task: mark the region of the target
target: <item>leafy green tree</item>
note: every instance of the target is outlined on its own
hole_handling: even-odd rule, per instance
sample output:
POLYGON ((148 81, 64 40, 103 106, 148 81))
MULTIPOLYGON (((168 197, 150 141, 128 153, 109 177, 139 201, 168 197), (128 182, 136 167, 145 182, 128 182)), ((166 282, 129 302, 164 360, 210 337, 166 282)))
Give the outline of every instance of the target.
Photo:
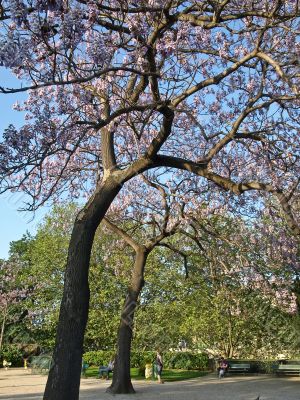
POLYGON ((117 339, 117 335, 121 312, 129 283, 133 259, 133 255, 116 234, 113 233, 103 227, 99 227, 99 231, 96 235, 91 257, 90 280, 90 293, 91 291, 89 317, 85 337, 85 349, 115 349, 117 339))
MULTIPOLYGON (((31 330, 32 334, 41 345, 49 350, 53 348, 63 287, 65 267, 72 223, 77 211, 76 205, 70 204, 62 206, 56 206, 45 218, 40 225, 36 234, 27 250, 27 256, 31 261, 27 279, 34 283, 35 289, 33 300, 31 330)), ((117 329, 122 302, 126 293, 131 256, 120 241, 118 237, 106 231, 99 241, 100 234, 96 235, 91 258, 90 279, 90 313, 85 336, 85 350, 113 348, 115 344, 117 329), (104 288, 102 284, 100 291, 100 282, 105 282, 104 288), (113 246, 114 252, 109 251, 113 246)))
POLYGON ((1 326, 0 337, 0 351, 4 343, 19 343, 28 340, 28 336, 27 323, 30 312, 31 299, 34 289, 34 285, 25 279, 29 269, 29 261, 26 256, 26 252, 31 241, 30 235, 25 235, 19 241, 11 242, 10 246, 9 259, 0 261, 0 308, 1 312, 0 317, 1 326))
MULTIPOLYGON (((234 221, 228 217, 212 217, 208 221, 201 220, 200 224, 195 223, 186 233, 188 241, 181 240, 181 248, 188 256, 188 275, 179 258, 165 252, 156 255, 152 262, 152 268, 146 277, 146 283, 137 319, 135 343, 146 348, 165 344, 169 347, 177 343, 180 338, 186 339, 190 348, 208 349, 215 353, 222 353, 228 357, 237 356, 243 357, 247 356, 266 357, 285 351, 290 352, 292 344, 296 339, 296 329, 289 329, 295 317, 292 311, 281 299, 286 290, 277 279, 274 258, 271 253, 266 252, 260 240, 263 230, 259 233, 250 225, 241 219, 234 221)), ((284 257, 276 259, 278 269, 283 274, 288 267, 284 263, 284 257)))
MULTIPOLYGON (((190 348, 196 350, 207 350, 229 356, 250 357, 267 357, 284 351, 290 352, 297 347, 297 329, 291 329, 297 322, 290 306, 297 303, 285 301, 292 293, 294 257, 286 255, 290 250, 286 237, 282 236, 282 227, 273 228, 268 218, 252 220, 234 219, 228 215, 217 215, 201 220, 191 219, 185 229, 151 252, 148 257, 148 266, 145 272, 145 283, 138 304, 134 330, 133 349, 154 350, 157 346, 165 349, 176 348, 180 340, 184 339, 190 348)), ((18 276, 9 279, 10 290, 25 288, 29 290, 24 298, 11 306, 10 316, 5 323, 5 343, 13 342, 19 332, 46 348, 52 349, 62 293, 70 230, 77 206, 70 204, 55 207, 40 225, 35 237, 25 237, 11 244, 10 262, 18 276), (24 310, 28 313, 26 317, 19 319, 24 310)), ((91 257, 90 282, 90 312, 84 341, 85 351, 115 349, 120 315, 130 282, 134 255, 130 249, 116 234, 104 227, 97 233, 91 257)), ((134 223, 127 221, 128 226, 134 227, 134 223)))

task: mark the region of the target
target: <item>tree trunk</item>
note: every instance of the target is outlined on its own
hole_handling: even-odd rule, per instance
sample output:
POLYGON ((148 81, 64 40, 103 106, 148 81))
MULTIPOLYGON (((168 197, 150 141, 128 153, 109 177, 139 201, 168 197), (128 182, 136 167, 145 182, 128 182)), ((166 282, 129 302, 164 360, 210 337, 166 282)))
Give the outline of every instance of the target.
POLYGON ((108 177, 102 184, 83 209, 77 216, 73 229, 69 247, 67 264, 65 274, 64 291, 61 305, 54 352, 53 359, 48 378, 44 395, 44 400, 78 400, 79 396, 79 392, 81 369, 84 334, 88 316, 89 300, 89 285, 88 280, 90 257, 95 232, 110 205, 122 187, 115 179, 108 177))
POLYGON ((295 296, 296 305, 297 307, 297 312, 299 316, 300 314, 300 279, 298 275, 297 275, 295 279, 294 278, 293 292, 295 296))
POLYGON ((3 317, 1 329, 0 340, 0 352, 2 349, 4 336, 5 326, 7 315, 7 305, 6 305, 3 313, 3 317))
POLYGON ((148 253, 143 247, 140 250, 136 251, 136 255, 134 268, 131 279, 131 283, 128 294, 125 301, 121 317, 118 333, 118 344, 112 384, 107 391, 114 394, 126 394, 135 392, 131 382, 130 371, 130 356, 132 337, 134 314, 137 304, 138 298, 144 284, 144 270, 148 254, 148 253))
POLYGON ((233 329, 232 324, 231 315, 230 313, 230 317, 228 331, 228 345, 227 358, 232 358, 233 356, 234 348, 233 343, 233 339, 232 335, 233 329))

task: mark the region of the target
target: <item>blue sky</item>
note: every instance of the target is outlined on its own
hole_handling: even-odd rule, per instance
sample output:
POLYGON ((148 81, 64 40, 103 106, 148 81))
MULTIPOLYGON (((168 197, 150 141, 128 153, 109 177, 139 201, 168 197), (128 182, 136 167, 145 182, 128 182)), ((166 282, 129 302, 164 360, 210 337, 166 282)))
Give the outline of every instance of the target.
MULTIPOLYGON (((21 212, 17 210, 22 208, 23 203, 26 199, 23 193, 7 193, 0 195, 0 219, 1 223, 0 234, 0 258, 6 258, 8 254, 9 244, 11 241, 18 240, 27 230, 34 234, 37 225, 41 220, 47 209, 45 208, 40 210, 35 214, 27 212, 21 212)), ((8 95, 0 94, 0 137, 5 129, 11 122, 16 126, 22 125, 23 121, 23 117, 22 113, 12 110, 12 105, 16 100, 24 98, 27 95, 21 94, 8 95)), ((10 73, 3 68, 0 68, 0 85, 8 87, 17 87, 17 81, 10 73)))

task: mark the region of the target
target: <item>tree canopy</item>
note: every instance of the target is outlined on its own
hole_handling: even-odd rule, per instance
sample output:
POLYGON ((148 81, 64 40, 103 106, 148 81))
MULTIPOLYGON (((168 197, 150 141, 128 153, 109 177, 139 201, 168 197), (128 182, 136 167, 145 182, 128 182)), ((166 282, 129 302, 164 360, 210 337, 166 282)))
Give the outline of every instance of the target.
POLYGON ((194 173, 226 190, 239 194, 249 190, 264 190, 277 194, 289 215, 291 226, 296 229, 288 205, 299 175, 299 74, 297 60, 298 49, 299 5, 294 1, 222 1, 197 2, 191 1, 126 1, 74 2, 4 1, 2 6, 1 55, 2 65, 12 70, 23 83, 20 88, 6 88, 2 82, 2 93, 28 91, 28 100, 15 108, 26 111, 27 122, 19 131, 11 125, 5 132, 1 148, 1 189, 22 188, 33 197, 33 208, 43 203, 52 196, 59 196, 66 192, 74 197, 93 194, 96 183, 110 171, 121 172, 123 183, 139 172, 155 167, 176 168, 194 173))
MULTIPOLYGON (((256 220, 256 226, 244 220, 225 216, 216 215, 194 221, 194 227, 187 230, 188 237, 181 234, 168 239, 170 247, 160 246, 149 254, 145 271, 145 284, 137 304, 136 317, 133 327, 133 350, 152 350, 159 346, 164 349, 177 348, 179 341, 185 340, 189 349, 225 355, 229 357, 257 357, 263 359, 271 358, 283 352, 290 356, 299 352, 299 339, 297 333, 298 308, 296 298, 297 292, 294 287, 297 248, 286 251, 284 228, 280 223, 274 225, 264 217, 256 220), (282 239, 282 250, 277 242, 270 252, 274 240, 273 236, 282 239), (173 250, 178 249, 187 256, 187 263, 173 250), (274 230, 271 236, 266 230, 274 230)), ((10 304, 10 315, 5 319, 4 346, 13 344, 22 349, 22 345, 34 343, 50 353, 54 343, 55 331, 63 288, 63 279, 72 222, 76 213, 76 206, 70 205, 55 208, 44 220, 34 237, 22 239, 11 244, 10 266, 20 254, 27 263, 13 268, 15 278, 9 280, 9 285, 2 288, 1 296, 14 295, 10 304)), ((119 236, 102 227, 96 235, 91 261, 90 275, 91 303, 84 344, 85 351, 100 350, 115 350, 117 342, 117 332, 123 305, 127 294, 134 261, 134 253, 119 236)), ((151 227, 146 235, 152 235, 151 227)))

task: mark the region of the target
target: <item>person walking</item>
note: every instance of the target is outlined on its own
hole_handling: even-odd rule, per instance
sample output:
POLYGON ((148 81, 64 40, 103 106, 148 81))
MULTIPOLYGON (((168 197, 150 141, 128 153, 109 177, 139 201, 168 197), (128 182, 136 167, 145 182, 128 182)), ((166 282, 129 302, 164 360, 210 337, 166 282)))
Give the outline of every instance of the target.
POLYGON ((163 382, 161 377, 163 368, 163 363, 162 356, 159 350, 157 350, 156 359, 155 363, 156 363, 157 374, 158 382, 159 383, 161 384, 165 382, 163 382))

